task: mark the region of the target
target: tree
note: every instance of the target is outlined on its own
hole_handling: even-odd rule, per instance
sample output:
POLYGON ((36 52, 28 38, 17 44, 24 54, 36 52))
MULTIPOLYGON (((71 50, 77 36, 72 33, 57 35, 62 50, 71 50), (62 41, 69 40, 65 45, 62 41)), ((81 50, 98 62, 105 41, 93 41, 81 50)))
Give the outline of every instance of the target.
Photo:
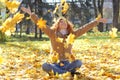
MULTIPOLYGON (((94 9, 95 13, 95 17, 99 16, 97 15, 100 14, 101 14, 102 18, 103 16, 103 6, 104 0, 93 0, 94 9), (96 5, 96 3, 97 3, 97 4, 96 5)), ((103 30, 103 23, 100 23, 98 26, 98 30, 102 32, 103 30)))
POLYGON ((117 29, 120 30, 120 27, 118 25, 119 11, 119 0, 112 0, 113 4, 113 27, 119 28, 117 29))

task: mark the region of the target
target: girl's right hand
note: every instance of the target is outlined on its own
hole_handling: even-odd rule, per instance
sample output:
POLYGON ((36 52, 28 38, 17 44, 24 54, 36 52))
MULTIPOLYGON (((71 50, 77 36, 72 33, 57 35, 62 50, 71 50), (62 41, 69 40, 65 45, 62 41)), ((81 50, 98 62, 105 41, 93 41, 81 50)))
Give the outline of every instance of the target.
POLYGON ((30 15, 33 13, 31 12, 30 7, 26 8, 25 7, 21 7, 21 10, 24 12, 29 14, 30 15))

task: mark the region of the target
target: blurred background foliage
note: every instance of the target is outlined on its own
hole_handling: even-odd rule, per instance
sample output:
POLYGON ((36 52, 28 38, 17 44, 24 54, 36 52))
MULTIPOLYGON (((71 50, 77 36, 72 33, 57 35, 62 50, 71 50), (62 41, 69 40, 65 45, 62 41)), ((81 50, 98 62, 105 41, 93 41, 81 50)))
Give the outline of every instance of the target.
MULTIPOLYGON (((78 28, 87 23, 91 21, 97 17, 99 13, 100 14, 103 15, 101 16, 108 19, 108 22, 105 24, 100 23, 96 28, 92 30, 89 32, 93 32, 97 31, 102 32, 107 32, 111 30, 114 27, 118 29, 119 32, 120 28, 120 19, 119 14, 120 6, 119 8, 120 1, 118 0, 66 0, 66 1, 69 5, 69 10, 67 14, 67 18, 75 25, 75 28, 78 28)), ((56 17, 55 16, 53 13, 53 12, 55 8, 56 4, 60 4, 60 0, 16 0, 19 1, 21 3, 18 9, 21 13, 24 13, 20 10, 21 6, 27 7, 30 6, 31 10, 35 13, 41 18, 42 16, 46 21, 47 19, 47 23, 49 26, 53 26, 51 25, 56 21, 54 21, 56 17)), ((29 35, 32 34, 34 38, 40 39, 44 38, 42 36, 43 32, 39 29, 37 27, 30 19, 29 15, 27 14, 25 14, 25 17, 20 23, 16 25, 16 30, 12 35, 12 36, 17 37, 21 37, 25 35, 29 35)), ((4 20, 13 15, 15 14, 10 14, 10 12, 6 6, 1 2, 0 3, 0 9, 1 13, 0 18, 0 26, 4 21, 4 20), (5 16, 2 16, 3 12, 3 9, 5 9, 5 16)))

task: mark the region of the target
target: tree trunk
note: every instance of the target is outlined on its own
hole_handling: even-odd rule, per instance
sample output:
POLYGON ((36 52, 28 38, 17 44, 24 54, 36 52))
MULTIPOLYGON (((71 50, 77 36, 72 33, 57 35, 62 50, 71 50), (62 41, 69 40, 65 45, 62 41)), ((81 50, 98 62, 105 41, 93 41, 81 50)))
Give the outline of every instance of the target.
POLYGON ((120 32, 120 27, 118 25, 119 12, 119 0, 113 0, 113 27, 119 28, 118 29, 120 32))
MULTIPOLYGON (((96 0, 98 1, 94 0, 93 1, 94 9, 95 13, 95 17, 97 17, 99 13, 100 15, 101 13, 102 18, 103 16, 103 6, 104 0, 96 0), (96 4, 97 1, 97 6, 96 4), (97 7, 98 5, 98 9, 97 7)), ((98 29, 101 33, 103 30, 103 23, 100 23, 98 26, 98 29)))
POLYGON ((94 9, 95 17, 97 17, 98 13, 96 4, 96 0, 93 0, 94 9))
MULTIPOLYGON (((35 14, 37 14, 37 8, 38 4, 37 6, 37 0, 35 0, 35 14)), ((35 25, 35 38, 37 38, 37 25, 35 25)))
POLYGON ((22 36, 22 22, 19 23, 20 27, 20 39, 22 36))

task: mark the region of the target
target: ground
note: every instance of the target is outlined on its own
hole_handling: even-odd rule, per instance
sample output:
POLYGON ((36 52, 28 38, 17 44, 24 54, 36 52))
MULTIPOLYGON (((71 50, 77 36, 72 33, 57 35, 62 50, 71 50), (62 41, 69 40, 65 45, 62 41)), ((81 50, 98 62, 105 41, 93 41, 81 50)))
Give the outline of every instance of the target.
POLYGON ((120 57, 119 52, 120 54, 120 39, 119 37, 114 39, 112 39, 106 35, 107 36, 103 36, 102 34, 98 36, 95 35, 83 36, 82 37, 75 40, 73 48, 73 52, 75 55, 76 59, 80 59, 82 61, 83 65, 77 71, 81 73, 81 75, 76 75, 73 77, 68 73, 66 73, 62 75, 49 76, 42 70, 41 65, 45 62, 49 60, 48 55, 49 57, 50 41, 48 40, 37 40, 31 41, 33 40, 20 41, 16 41, 16 40, 12 42, 12 41, 5 42, 0 43, 0 67, 0 79, 12 80, 120 80, 120 63, 119 61, 120 57))

